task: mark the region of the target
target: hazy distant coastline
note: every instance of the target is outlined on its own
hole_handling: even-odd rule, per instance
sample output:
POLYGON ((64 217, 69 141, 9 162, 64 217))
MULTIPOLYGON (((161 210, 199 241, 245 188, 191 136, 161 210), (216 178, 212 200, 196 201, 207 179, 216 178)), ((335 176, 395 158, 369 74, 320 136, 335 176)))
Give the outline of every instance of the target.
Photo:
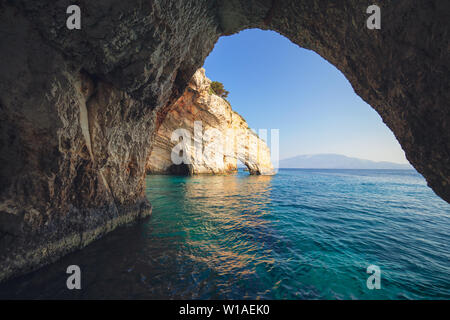
POLYGON ((308 169, 312 168, 317 169, 386 169, 409 170, 415 169, 409 164, 402 164, 384 161, 379 162, 370 160, 356 158, 338 154, 315 154, 313 155, 301 155, 285 159, 279 161, 279 168, 295 168, 308 169))

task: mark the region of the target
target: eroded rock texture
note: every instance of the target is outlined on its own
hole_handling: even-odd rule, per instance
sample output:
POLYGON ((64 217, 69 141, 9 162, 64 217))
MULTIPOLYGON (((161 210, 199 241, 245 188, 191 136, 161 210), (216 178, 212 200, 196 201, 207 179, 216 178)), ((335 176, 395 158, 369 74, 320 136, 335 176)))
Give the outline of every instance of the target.
POLYGON ((210 87, 211 81, 205 75, 205 71, 202 67, 195 73, 183 95, 170 107, 164 120, 153 139, 151 155, 147 163, 147 169, 150 173, 169 174, 222 174, 237 171, 237 159, 246 165, 249 170, 250 174, 267 175, 275 174, 271 161, 271 155, 268 146, 248 126, 245 120, 237 113, 233 111, 229 103, 225 100, 211 92, 210 87), (181 142, 177 139, 179 135, 172 136, 176 130, 184 130, 185 136, 180 139, 187 139, 181 142), (184 161, 178 164, 174 164, 172 152, 176 153, 175 158, 184 161), (178 157, 178 152, 182 152, 182 157, 178 157))
POLYGON ((144 196, 144 179, 146 163, 156 130, 163 122, 169 108, 182 94, 187 84, 221 35, 229 35, 247 28, 273 29, 298 45, 315 51, 343 72, 357 93, 376 110, 400 142, 409 160, 439 196, 450 202, 450 182, 449 37, 450 3, 446 0, 325 1, 319 0, 187 0, 124 1, 120 0, 76 1, 82 11, 82 30, 66 29, 66 8, 74 2, 67 0, 2 0, 0 7, 0 280, 31 270, 86 244, 123 223, 149 214, 150 208, 144 196), (382 8, 382 30, 367 30, 366 25, 366 7, 375 3, 382 8))

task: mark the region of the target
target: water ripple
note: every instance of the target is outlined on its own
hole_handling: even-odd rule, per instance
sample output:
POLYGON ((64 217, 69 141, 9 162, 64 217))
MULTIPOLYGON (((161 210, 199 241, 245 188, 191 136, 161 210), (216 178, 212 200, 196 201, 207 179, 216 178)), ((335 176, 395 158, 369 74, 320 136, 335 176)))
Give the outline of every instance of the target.
POLYGON ((152 217, 145 222, 132 227, 118 230, 83 250, 68 256, 48 267, 0 286, 0 298, 106 298, 243 299, 411 299, 450 298, 450 206, 432 193, 422 177, 413 171, 365 170, 282 170, 274 177, 254 177, 241 173, 231 176, 202 176, 186 178, 181 177, 151 176, 147 177, 147 194, 154 207, 152 217), (79 264, 83 271, 83 291, 76 293, 65 289, 65 269, 68 264, 79 264), (373 263, 382 269, 382 290, 368 290, 366 286, 366 267, 373 263))

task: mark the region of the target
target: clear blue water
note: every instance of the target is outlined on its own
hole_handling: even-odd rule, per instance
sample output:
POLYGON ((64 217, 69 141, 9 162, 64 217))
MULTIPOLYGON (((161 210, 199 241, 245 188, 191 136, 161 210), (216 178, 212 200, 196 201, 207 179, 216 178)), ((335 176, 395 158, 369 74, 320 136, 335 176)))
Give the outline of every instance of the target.
POLYGON ((147 176, 147 194, 153 205, 153 214, 151 218, 132 227, 120 229, 84 249, 34 273, 11 281, 0 287, 0 298, 103 298, 270 299, 450 299, 450 205, 439 198, 427 187, 423 178, 414 171, 392 170, 285 170, 272 177, 249 175, 243 172, 230 176, 205 176, 187 177, 147 176), (70 264, 79 264, 82 270, 82 290, 75 292, 65 289, 65 268, 70 264), (369 290, 366 285, 367 277, 366 268, 373 264, 381 268, 381 290, 369 290))

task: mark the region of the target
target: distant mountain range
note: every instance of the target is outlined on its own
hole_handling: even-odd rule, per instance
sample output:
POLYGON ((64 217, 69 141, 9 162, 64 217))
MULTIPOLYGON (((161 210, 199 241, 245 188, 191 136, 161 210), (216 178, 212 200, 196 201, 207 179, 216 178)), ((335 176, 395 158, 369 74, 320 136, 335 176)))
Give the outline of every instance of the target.
POLYGON ((301 155, 279 161, 279 168, 302 168, 325 169, 415 169, 409 164, 402 164, 384 161, 380 162, 350 157, 338 154, 317 154, 313 155, 301 155))

